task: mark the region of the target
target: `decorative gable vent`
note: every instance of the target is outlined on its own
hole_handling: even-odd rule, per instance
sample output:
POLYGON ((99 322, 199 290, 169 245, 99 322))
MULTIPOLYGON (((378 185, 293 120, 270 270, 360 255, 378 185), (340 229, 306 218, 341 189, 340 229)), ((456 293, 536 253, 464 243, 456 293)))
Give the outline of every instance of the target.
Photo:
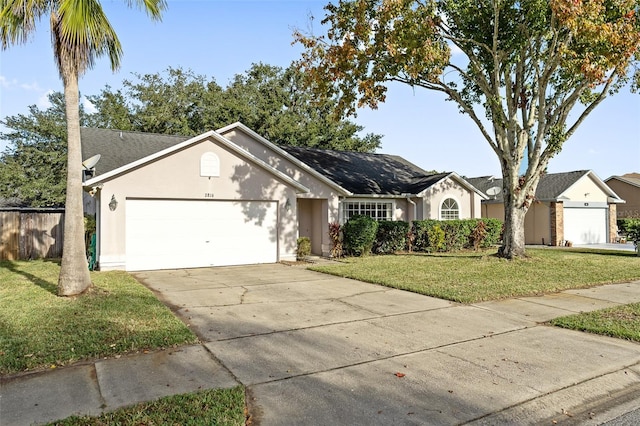
POLYGON ((220 177, 220 162, 219 158, 215 153, 211 152, 207 152, 202 155, 200 161, 200 176, 207 177, 220 177))

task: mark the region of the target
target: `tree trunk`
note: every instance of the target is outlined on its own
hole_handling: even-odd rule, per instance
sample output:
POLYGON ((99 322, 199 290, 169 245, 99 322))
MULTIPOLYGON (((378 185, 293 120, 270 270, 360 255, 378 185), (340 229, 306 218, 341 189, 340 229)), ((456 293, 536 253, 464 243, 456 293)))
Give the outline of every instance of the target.
POLYGON ((61 267, 58 283, 58 296, 70 296, 80 294, 86 290, 91 284, 86 254, 84 229, 82 174, 82 162, 80 129, 79 104, 78 73, 63 69, 64 90, 66 110, 68 149, 65 214, 64 229, 63 252, 61 267))
POLYGON ((512 259, 526 256, 525 249, 525 240, 524 223, 526 212, 523 208, 519 208, 512 203, 507 204, 505 199, 505 216, 503 238, 503 244, 499 251, 499 255, 505 258, 512 259))

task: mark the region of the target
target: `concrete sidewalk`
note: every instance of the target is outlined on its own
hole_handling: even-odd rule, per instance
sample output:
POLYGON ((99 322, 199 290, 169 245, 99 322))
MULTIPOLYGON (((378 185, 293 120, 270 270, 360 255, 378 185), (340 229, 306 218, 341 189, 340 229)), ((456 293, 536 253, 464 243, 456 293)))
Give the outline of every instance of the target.
POLYGON ((247 389, 247 403, 253 424, 269 425, 322 424, 376 425, 403 424, 542 424, 561 423, 600 424, 616 415, 606 407, 624 398, 630 411, 640 406, 640 344, 542 325, 554 317, 640 301, 640 281, 542 296, 464 305, 283 265, 254 266, 137 273, 136 277, 156 292, 200 337, 204 344, 147 354, 106 360, 3 380, 0 395, 0 425, 43 423, 76 414, 93 414, 172 394, 243 384, 247 389))

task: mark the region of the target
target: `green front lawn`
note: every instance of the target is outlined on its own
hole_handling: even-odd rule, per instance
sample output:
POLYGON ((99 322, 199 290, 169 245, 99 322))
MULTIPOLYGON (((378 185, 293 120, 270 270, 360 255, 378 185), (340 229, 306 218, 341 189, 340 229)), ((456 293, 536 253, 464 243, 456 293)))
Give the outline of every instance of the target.
POLYGON ((409 254, 347 258, 336 264, 310 267, 314 270, 378 284, 463 303, 470 303, 521 296, 529 296, 556 292, 573 288, 581 288, 602 284, 640 279, 640 259, 633 252, 568 249, 528 249, 528 259, 509 261, 496 257, 495 251, 424 254, 409 254))
POLYGON ((555 319, 549 322, 555 326, 609 336, 633 341, 640 342, 640 303, 634 303, 628 305, 562 317, 555 319))
POLYGON ((244 405, 245 407, 244 391, 242 387, 230 389, 208 390, 195 393, 172 396, 152 402, 139 404, 135 406, 104 414, 98 417, 80 416, 75 416, 49 424, 53 426, 109 426, 132 425, 186 425, 201 426, 217 425, 240 426, 245 424, 244 405))
POLYGON ((36 261, 0 261, 0 375, 42 368, 53 368, 83 360, 107 357, 186 344, 197 343, 197 337, 179 320, 147 289, 125 272, 118 271, 90 273, 94 284, 87 294, 73 298, 58 297, 56 293, 59 270, 58 262, 40 260, 36 261))

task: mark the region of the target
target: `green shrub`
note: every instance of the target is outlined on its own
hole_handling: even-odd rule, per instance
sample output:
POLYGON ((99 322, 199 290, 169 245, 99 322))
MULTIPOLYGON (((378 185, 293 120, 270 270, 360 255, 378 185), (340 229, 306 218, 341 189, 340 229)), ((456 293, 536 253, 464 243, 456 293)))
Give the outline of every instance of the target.
POLYGON ((307 237, 301 237, 297 239, 297 259, 299 260, 303 260, 308 256, 311 254, 311 243, 309 238, 307 237))
POLYGON ((475 219, 453 220, 442 221, 432 220, 414 221, 412 227, 412 232, 416 237, 412 248, 416 251, 430 252, 443 251, 452 251, 467 248, 475 247, 475 240, 478 239, 478 247, 489 247, 496 244, 501 240, 502 230, 502 221, 496 219, 486 218, 484 219, 475 219), (480 239, 480 235, 473 235, 474 231, 478 228, 480 222, 484 223, 484 237, 480 239))
POLYGON ((384 254, 392 253, 407 249, 407 237, 410 228, 408 222, 400 221, 382 221, 378 223, 378 228, 373 250, 375 253, 384 254))
POLYGON ((449 252, 459 250, 463 248, 468 247, 469 239, 472 230, 471 225, 471 221, 467 220, 449 220, 445 221, 441 221, 441 227, 445 234, 444 243, 445 247, 445 251, 449 252))
POLYGON ((629 241, 640 241, 640 219, 636 218, 624 218, 617 220, 617 225, 621 234, 626 236, 629 241))
POLYGON ((481 220, 485 223, 486 234, 485 239, 481 247, 490 247, 497 244, 502 240, 503 226, 503 221, 493 218, 485 218, 481 220))
POLYGON ((413 250, 420 252, 427 252, 440 251, 444 250, 444 233, 440 225, 440 221, 428 219, 429 220, 413 221, 412 226, 412 234, 414 235, 413 250))
POLYGON ((413 234, 413 251, 424 252, 428 251, 428 231, 431 221, 425 220, 420 221, 412 221, 411 233, 413 234))
POLYGON ((345 251, 350 255, 359 256, 367 255, 371 253, 376 237, 378 226, 378 222, 369 216, 361 215, 355 215, 348 220, 343 227, 343 243, 345 251))
POLYGON ((446 247, 445 242, 445 232, 439 224, 435 224, 429 228, 427 234, 427 252, 434 252, 445 251, 446 247))

